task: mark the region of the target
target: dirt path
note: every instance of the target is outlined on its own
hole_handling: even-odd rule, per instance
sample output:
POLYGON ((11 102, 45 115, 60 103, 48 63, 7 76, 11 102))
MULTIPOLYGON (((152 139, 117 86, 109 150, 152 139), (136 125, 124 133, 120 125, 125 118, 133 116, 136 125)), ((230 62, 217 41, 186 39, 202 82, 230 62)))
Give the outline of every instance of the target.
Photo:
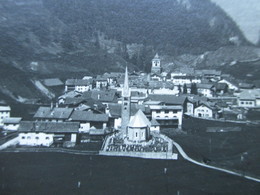
POLYGON ((220 171, 230 174, 245 178, 249 180, 254 180, 252 181, 260 182, 260 179, 253 177, 240 173, 221 168, 208 165, 197 161, 191 158, 187 155, 179 144, 173 141, 174 146, 175 146, 184 159, 191 162, 192 163, 197 164, 197 165, 212 169, 219 171, 220 171))

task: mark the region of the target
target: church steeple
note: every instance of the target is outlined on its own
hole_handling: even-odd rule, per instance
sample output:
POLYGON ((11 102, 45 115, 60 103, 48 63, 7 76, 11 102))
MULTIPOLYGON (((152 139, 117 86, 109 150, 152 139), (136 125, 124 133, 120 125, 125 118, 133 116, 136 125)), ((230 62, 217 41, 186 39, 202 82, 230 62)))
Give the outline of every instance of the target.
POLYGON ((161 67, 160 58, 157 52, 156 54, 152 60, 151 74, 152 73, 160 74, 161 72, 161 67))
POLYGON ((127 66, 125 72, 125 76, 124 85, 122 91, 122 102, 121 119, 121 131, 124 138, 126 135, 127 128, 130 118, 130 110, 131 94, 129 86, 128 73, 127 66))
POLYGON ((124 87, 123 86, 122 96, 125 97, 130 97, 129 81, 128 78, 128 70, 126 66, 125 74, 124 87))

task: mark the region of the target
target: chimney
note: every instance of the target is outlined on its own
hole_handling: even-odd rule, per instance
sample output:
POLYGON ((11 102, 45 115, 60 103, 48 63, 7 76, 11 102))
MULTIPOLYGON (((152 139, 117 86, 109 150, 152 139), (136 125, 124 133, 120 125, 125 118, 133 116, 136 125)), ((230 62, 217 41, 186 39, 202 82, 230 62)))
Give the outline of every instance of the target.
POLYGON ((56 108, 60 107, 59 106, 58 102, 56 102, 56 108))
POLYGON ((51 104, 50 108, 53 109, 53 102, 51 102, 51 104))

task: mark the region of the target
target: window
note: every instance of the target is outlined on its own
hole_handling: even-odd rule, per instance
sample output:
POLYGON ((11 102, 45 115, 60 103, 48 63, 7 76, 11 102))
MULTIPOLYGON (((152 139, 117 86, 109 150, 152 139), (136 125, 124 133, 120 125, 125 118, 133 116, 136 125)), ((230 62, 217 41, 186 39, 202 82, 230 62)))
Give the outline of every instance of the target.
POLYGON ((250 105, 252 105, 252 102, 249 102, 250 105))
POLYGON ((168 114, 169 112, 169 110, 165 110, 165 114, 168 114))
POLYGON ((241 100, 241 104, 244 104, 243 100, 242 102, 241 100))
POLYGON ((160 113, 160 110, 156 110, 156 113, 160 113))
POLYGON ((138 133, 136 131, 136 137, 138 137, 138 133))
POLYGON ((46 140, 49 140, 49 137, 46 137, 46 140))
POLYGON ((25 136, 22 136, 22 139, 25 139, 25 136))
POLYGON ((37 135, 36 139, 38 140, 39 138, 37 135))

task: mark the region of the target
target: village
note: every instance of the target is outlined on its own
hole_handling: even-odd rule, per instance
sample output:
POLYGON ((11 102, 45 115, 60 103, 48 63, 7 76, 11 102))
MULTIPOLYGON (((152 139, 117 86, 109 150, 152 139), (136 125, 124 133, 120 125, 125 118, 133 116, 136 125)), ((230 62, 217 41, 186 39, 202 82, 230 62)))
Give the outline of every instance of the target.
MULTIPOLYGON (((175 132, 184 132, 188 130, 183 127, 184 118, 195 118, 210 121, 227 122, 236 124, 255 125, 259 124, 259 119, 252 114, 259 112, 260 104, 260 89, 253 84, 243 83, 238 83, 230 76, 213 69, 201 70, 196 70, 192 68, 181 69, 174 72, 163 72, 160 57, 157 53, 152 60, 151 73, 137 72, 128 72, 127 67, 125 73, 121 72, 104 73, 95 77, 87 76, 75 79, 67 79, 64 84, 58 79, 46 79, 43 83, 46 87, 60 85, 64 87, 64 93, 51 102, 49 106, 40 106, 34 115, 32 121, 24 120, 20 117, 12 117, 10 105, 0 104, 0 123, 3 134, 7 135, 15 133, 17 137, 17 146, 44 147, 57 147, 72 148, 81 145, 92 142, 102 142, 101 153, 106 154, 144 157, 151 158, 178 159, 171 142, 162 132, 166 129, 175 132)), ((206 127, 206 132, 216 132, 235 131, 240 130, 235 125, 226 127, 206 127)))

